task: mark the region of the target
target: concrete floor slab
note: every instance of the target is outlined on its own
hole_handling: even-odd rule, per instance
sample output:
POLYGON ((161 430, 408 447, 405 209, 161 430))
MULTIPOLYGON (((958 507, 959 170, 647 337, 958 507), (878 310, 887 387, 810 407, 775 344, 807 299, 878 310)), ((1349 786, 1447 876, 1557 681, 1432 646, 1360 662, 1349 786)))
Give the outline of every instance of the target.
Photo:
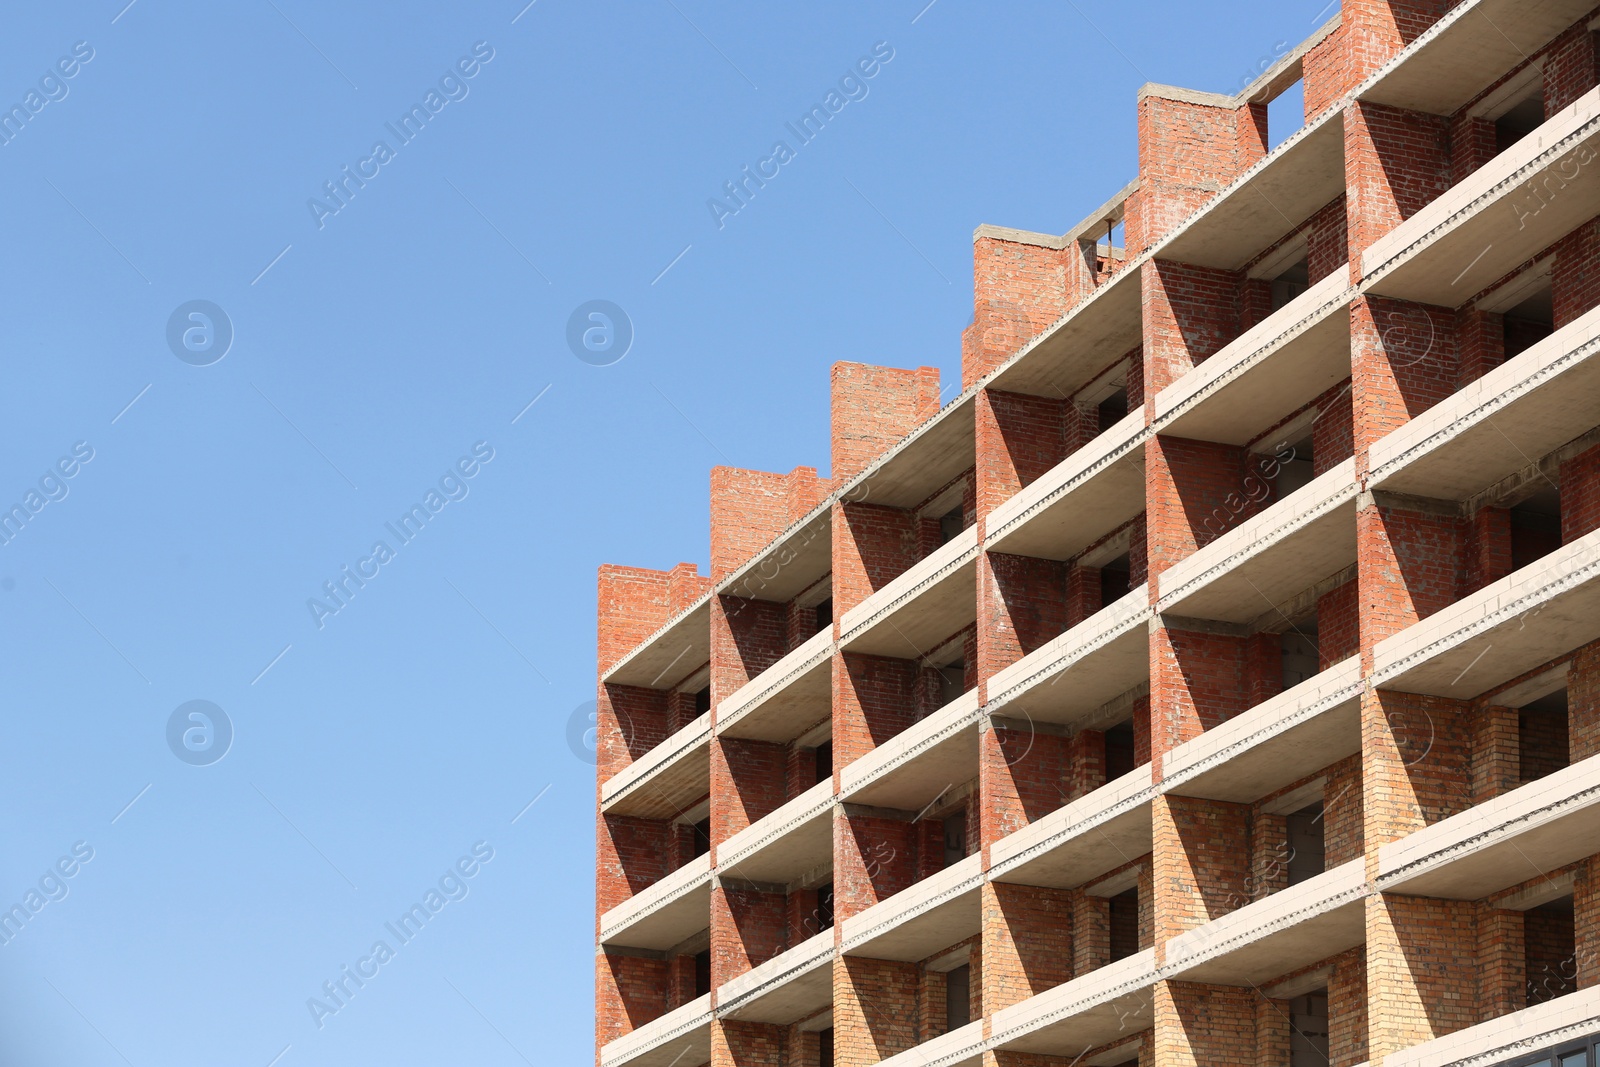
POLYGON ((1020 1002, 993 1015, 988 1048, 1075 1058, 1088 1051, 1150 1027, 1153 1016, 1153 990, 1158 977, 1153 949, 1146 949, 1020 1002))
POLYGON ((601 677, 602 682, 660 689, 671 689, 706 664, 710 655, 710 599, 708 594, 676 616, 617 663, 601 677))
POLYGON ((707 795, 709 788, 710 717, 708 712, 676 732, 604 783, 601 788, 602 813, 660 819, 672 818, 707 795))
POLYGON ((716 709, 716 733, 721 736, 787 743, 830 714, 831 702, 831 679, 832 633, 830 627, 817 633, 719 703, 716 709))
POLYGON ((1251 803, 1361 750, 1360 697, 1364 687, 1358 656, 1353 656, 1172 750, 1164 758, 1161 792, 1238 803, 1251 803))
POLYGON ((924 960, 946 947, 978 934, 981 928, 981 887, 984 881, 981 855, 975 853, 844 921, 840 933, 840 949, 843 954, 909 962, 924 960))
POLYGON ((1159 578, 1158 612, 1167 614, 1244 624, 1270 612, 1322 579, 1336 574, 1356 561, 1355 501, 1358 492, 1353 459, 1348 459, 1169 568, 1159 578))
POLYGON ((986 550, 1049 559, 1066 560, 1144 511, 1144 445, 1149 438, 1142 409, 1135 410, 998 507, 987 519, 986 550))
POLYGON ((1374 649, 1371 684, 1376 688, 1467 699, 1507 682, 1600 637, 1600 531, 1595 531, 1553 552, 1380 642, 1374 649))
POLYGON ((987 685, 988 711, 1014 718, 1068 725, 1084 725, 1103 712, 1108 702, 1149 681, 1148 628, 1150 617, 1147 586, 1142 585, 994 676, 987 685))
POLYGON ((602 944, 661 951, 672 947, 708 927, 712 874, 709 854, 703 854, 606 912, 601 918, 599 939, 602 944))
POLYGON ((706 1063, 710 1058, 710 997, 708 993, 605 1045, 600 1052, 600 1067, 667 1067, 706 1063))
POLYGON ((806 873, 827 866, 832 859, 833 815, 836 805, 831 778, 814 786, 726 840, 716 850, 718 875, 748 881, 787 885, 806 873))
POLYGON ((976 589, 977 527, 968 527, 963 533, 918 562, 849 611, 840 620, 839 648, 853 652, 915 660, 976 618, 976 589))
POLYGON ((722 985, 717 994, 717 1017, 771 1024, 789 1024, 811 1015, 831 1004, 834 933, 831 929, 822 931, 796 946, 722 985))
POLYGON ((1587 93, 1383 237, 1361 255, 1363 289, 1373 294, 1448 307, 1459 307, 1480 291, 1600 212, 1600 166, 1593 165, 1600 148, 1600 91, 1599 87, 1587 93))
POLYGON ((1384 1060, 1385 1067, 1466 1067, 1513 1062, 1532 1052, 1554 1048, 1565 1042, 1591 1037, 1600 1026, 1600 987, 1590 987, 1517 1011, 1387 1055, 1384 1060))
POLYGON ((1465 500, 1523 469, 1594 426, 1600 406, 1600 308, 1593 309, 1382 438, 1370 449, 1368 488, 1438 499, 1465 500))
POLYGON ((978 733, 985 711, 979 706, 977 690, 971 690, 844 768, 840 774, 840 799, 854 803, 914 812, 933 802, 940 794, 977 776, 978 733))
POLYGON ((1150 764, 1146 764, 990 845, 990 879, 994 881, 1073 889, 1152 851, 1152 802, 1156 792, 1150 764))

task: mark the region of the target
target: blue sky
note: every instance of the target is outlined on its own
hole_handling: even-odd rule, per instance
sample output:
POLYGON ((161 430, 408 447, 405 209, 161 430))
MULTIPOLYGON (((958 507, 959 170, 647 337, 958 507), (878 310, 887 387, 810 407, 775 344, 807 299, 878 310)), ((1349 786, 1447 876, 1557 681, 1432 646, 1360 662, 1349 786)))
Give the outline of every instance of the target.
POLYGON ((1318 2, 975 4, 962 0, 752 6, 689 0, 396 3, 343 11, 304 1, 97 0, 16 10, 0 43, 0 105, 24 107, 0 149, 0 182, 11 200, 0 282, 7 351, 0 431, 0 508, 27 515, 0 548, 7 767, 0 785, 0 909, 21 903, 29 916, 0 948, 0 1061, 36 1065, 583 1063, 592 1055, 592 767, 566 741, 569 713, 593 696, 594 569, 606 561, 658 567, 707 558, 707 468, 717 463, 776 470, 827 463, 827 368, 835 359, 938 367, 959 387, 959 334, 971 315, 970 233, 979 222, 1061 233, 1135 175, 1134 92, 1146 79, 1224 92, 1332 13, 1318 2), (633 326, 626 358, 580 360, 567 345, 568 318, 589 300, 614 302, 633 326), (819 137, 802 146, 785 130, 877 49, 891 51, 819 137), (739 212, 719 218, 707 203, 784 139, 794 154, 739 212), (391 923, 433 889, 443 906, 390 960, 364 963, 391 923), (336 1012, 307 1008, 345 966, 377 970, 336 1012), (432 91, 437 109, 408 143, 388 129, 432 91), (233 736, 219 761, 220 718, 168 720, 192 700, 219 708, 233 736), (388 529, 420 503, 429 521, 406 542, 388 529), (338 204, 323 189, 348 169, 368 177, 338 204), (323 593, 336 580, 356 591, 339 605, 323 593))

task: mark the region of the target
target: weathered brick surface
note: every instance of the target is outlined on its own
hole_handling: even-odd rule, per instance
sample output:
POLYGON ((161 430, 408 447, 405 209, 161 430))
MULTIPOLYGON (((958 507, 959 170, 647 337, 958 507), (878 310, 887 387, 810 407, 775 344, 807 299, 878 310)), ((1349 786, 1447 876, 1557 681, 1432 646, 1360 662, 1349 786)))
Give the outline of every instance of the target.
POLYGON ((974 238, 974 319, 962 335, 962 384, 965 389, 1016 352, 1033 337, 1041 332, 1092 289, 1095 282, 1079 247, 1056 249, 1024 242, 981 236, 974 238))
POLYGON ((980 624, 976 629, 978 678, 985 681, 1063 632, 1068 627, 1068 603, 1065 596, 1067 566, 1056 561, 984 551, 979 558, 978 612, 980 624))
POLYGON ((1273 484, 1260 470, 1262 458, 1237 447, 1160 435, 1152 438, 1146 446, 1147 528, 1148 567, 1152 574, 1159 574, 1270 505, 1274 492, 1273 484))
POLYGON ((833 1001, 835 1044, 835 1063, 841 1067, 867 1067, 918 1044, 917 1021, 918 968, 916 964, 841 955, 835 959, 833 967, 833 1001))
POLYGON ((1147 94, 1138 101, 1138 125, 1140 190, 1138 227, 1131 220, 1127 225, 1129 254, 1136 254, 1164 235, 1265 154, 1267 130, 1265 105, 1246 104, 1235 110, 1147 94))
POLYGON ((1242 331, 1241 286, 1245 278, 1240 273, 1153 259, 1143 265, 1143 392, 1150 398, 1233 340, 1242 331))
POLYGON ((1564 237, 1554 245, 1555 258, 1551 274, 1555 327, 1559 329, 1600 304, 1600 220, 1591 220, 1564 237))
POLYGON ((1442 698, 1370 689, 1361 696, 1363 754, 1364 840, 1370 866, 1378 847, 1467 809, 1471 794, 1469 710, 1465 703, 1442 698))
POLYGON ((787 798, 787 772, 788 753, 785 746, 776 743, 718 736, 714 738, 711 748, 711 840, 714 847, 782 805, 787 798))
POLYGON ((1329 1047, 1330 1067, 1352 1067, 1368 1061, 1367 970, 1366 949, 1362 946, 1335 957, 1333 971, 1328 983, 1330 1024, 1329 1047))
POLYGON ((1249 903, 1250 853, 1250 806, 1167 794, 1154 800, 1153 859, 1153 935, 1157 944, 1249 903))
POLYGON ((831 485, 840 489, 886 450, 939 410, 939 371, 935 366, 906 370, 839 361, 832 366, 831 417, 832 464, 831 485))
POLYGON ((896 819, 862 815, 851 815, 840 812, 834 819, 834 866, 835 922, 841 922, 911 885, 915 879, 918 844, 914 824, 896 819))
POLYGON ((603 953, 597 957, 596 976, 596 1032, 597 1048, 666 1013, 667 966, 664 961, 603 953))
POLYGON ((711 579, 717 582, 746 562, 792 523, 813 509, 828 493, 828 480, 817 478, 815 468, 797 467, 788 475, 719 466, 711 468, 711 579))
POLYGON ((911 661, 841 652, 832 658, 833 686, 833 760, 835 772, 912 725, 917 669, 911 661))
POLYGON ((984 957, 982 1006, 989 1015, 1072 978, 1072 894, 1066 890, 991 882, 982 888, 983 952, 984 957))
POLYGON ((712 983, 715 988, 776 956, 789 947, 785 894, 760 891, 746 887, 719 885, 713 889, 710 914, 712 983))
POLYGON ((1354 254, 1366 251, 1371 245, 1444 192, 1450 184, 1449 119, 1372 103, 1354 102, 1346 111, 1344 131, 1350 251, 1354 254))
POLYGON ((1453 313, 1441 308, 1378 297, 1360 296, 1351 304, 1352 394, 1354 449, 1358 477, 1365 477, 1370 445, 1455 392, 1459 374, 1453 313))
POLYGON ((1260 995, 1253 989, 1171 981, 1157 982, 1154 994, 1154 1061, 1163 1067, 1256 1067, 1256 1002, 1260 995))
POLYGON ((1579 649, 1571 661, 1566 686, 1568 701, 1569 758, 1574 761, 1585 759, 1600 753, 1600 641, 1579 649))
POLYGON ((1600 528, 1600 444, 1561 464, 1560 474, 1562 543, 1575 541, 1600 528))
POLYGON ((775 1025, 723 1019, 712 1022, 710 1067, 785 1067, 786 1037, 785 1028, 775 1025))
POLYGON ((1369 1044, 1374 1063, 1387 1054, 1471 1026, 1477 1021, 1476 908, 1475 903, 1378 894, 1367 898, 1366 908, 1369 1044))
POLYGON ((836 502, 833 509, 833 557, 832 580, 833 609, 836 620, 907 569, 921 557, 918 528, 912 511, 864 503, 836 502))

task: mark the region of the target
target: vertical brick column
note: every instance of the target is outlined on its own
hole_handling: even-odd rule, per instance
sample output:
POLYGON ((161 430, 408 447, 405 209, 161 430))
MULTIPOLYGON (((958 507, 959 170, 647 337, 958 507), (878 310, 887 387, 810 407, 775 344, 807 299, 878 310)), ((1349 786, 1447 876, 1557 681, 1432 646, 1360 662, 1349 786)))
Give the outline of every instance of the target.
POLYGON ((1167 794, 1159 796, 1153 801, 1153 934, 1159 958, 1163 942, 1246 904, 1251 862, 1250 847, 1250 806, 1167 794))
MULTIPOLYGON (((1477 904, 1382 894, 1367 898, 1366 907, 1370 1055, 1375 1065, 1386 1055, 1476 1023, 1477 904)), ((1381 846, 1466 809, 1471 797, 1470 711, 1466 703, 1371 689, 1362 695, 1363 777, 1366 804, 1364 834, 1369 875, 1381 846)))
POLYGON ((989 1015, 1073 978, 1073 894, 1067 890, 986 881, 981 890, 983 976, 981 1002, 982 1014, 989 1015))
POLYGON ((962 335, 962 384, 965 389, 1016 352, 1093 289, 1093 264, 1076 241, 1068 244, 1055 237, 983 225, 974 233, 974 318, 962 335))
POLYGON ((1466 595, 1510 574, 1512 569, 1510 510, 1505 508, 1486 507, 1478 509, 1465 526, 1464 564, 1465 570, 1462 594, 1466 595))
POLYGON ((1328 984, 1330 1025, 1329 1044, 1330 1067, 1354 1067, 1368 1061, 1367 976, 1366 952, 1363 946, 1337 956, 1328 984))
POLYGON ((1568 699, 1568 754, 1570 762, 1577 762, 1600 753, 1600 642, 1578 650, 1570 664, 1566 687, 1568 699))
POLYGON ((832 487, 841 488, 919 424, 938 412, 940 404, 939 370, 935 366, 907 370, 847 362, 835 362, 831 372, 830 418, 831 422, 832 487))
POLYGON ((1554 260, 1551 272, 1554 327, 1560 329, 1600 304, 1600 252, 1600 220, 1592 220, 1583 224, 1559 240, 1554 247, 1554 260))
POLYGON ((1075 746, 1072 739, 1044 732, 1036 725, 998 720, 985 727, 979 736, 979 776, 978 847, 985 847, 1070 802, 1069 783, 1079 765, 1089 758, 1081 743, 1075 746))
POLYGON ((1576 976, 1577 988, 1584 989, 1600 985, 1600 864, 1592 857, 1579 864, 1576 871, 1573 891, 1576 976))
POLYGON ((1525 953, 1523 912, 1481 906, 1478 917, 1478 986, 1477 993, 1480 1021, 1486 1021, 1527 1007, 1526 988, 1528 978, 1525 953))
POLYGON ((1560 506, 1563 543, 1571 543, 1600 528, 1600 444, 1561 463, 1560 470, 1560 506))
POLYGON ((1260 995, 1253 989, 1164 980, 1154 987, 1154 1063, 1160 1067, 1257 1067, 1256 1050, 1257 1004, 1260 995))
POLYGON ((1444 506, 1432 511, 1365 494, 1359 499, 1356 517, 1360 592, 1361 645, 1365 664, 1369 666, 1371 649, 1385 638, 1457 601, 1464 582, 1463 543, 1466 539, 1465 524, 1444 506))
POLYGON ((790 1067, 785 1061, 785 1028, 777 1025, 718 1019, 711 1022, 711 1067, 790 1067))
MULTIPOLYGON (((597 674, 603 676, 621 657, 698 596, 707 584, 687 562, 668 572, 602 565, 598 574, 597 674)), ((596 933, 601 915, 672 871, 678 859, 674 829, 668 821, 596 814, 596 933)), ((600 952, 595 960, 596 1039, 600 1046, 660 1016, 673 1005, 668 961, 600 952)), ((597 685, 596 738, 598 810, 598 787, 666 737, 670 726, 668 693, 661 690, 601 683, 597 685)))
POLYGON ((711 893, 711 953, 712 985, 714 989, 780 954, 789 947, 787 903, 784 892, 739 885, 716 884, 711 893))
POLYGON ((868 1067, 918 1044, 917 1021, 918 968, 916 964, 840 955, 833 963, 833 1012, 835 1036, 835 1067, 868 1067))
POLYGON ((1110 898, 1090 895, 1077 890, 1071 897, 1072 943, 1073 950, 1072 967, 1074 974, 1086 974, 1110 962, 1110 898))

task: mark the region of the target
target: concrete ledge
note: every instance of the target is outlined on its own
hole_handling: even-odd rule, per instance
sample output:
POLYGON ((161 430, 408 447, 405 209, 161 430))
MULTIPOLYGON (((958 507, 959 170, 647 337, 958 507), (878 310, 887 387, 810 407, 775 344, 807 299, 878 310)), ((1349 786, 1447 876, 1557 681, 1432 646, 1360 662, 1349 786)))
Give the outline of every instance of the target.
POLYGON ((711 1019, 710 998, 707 994, 605 1045, 600 1052, 600 1067, 668 1067, 682 1060, 687 1064, 699 1064, 710 1060, 709 1028, 711 1019), (697 1049, 705 1051, 703 1058, 691 1054, 697 1049))
POLYGON ((1143 410, 1138 408, 995 509, 986 522, 985 550, 1060 560, 1070 559, 1102 536, 1143 512, 1145 506, 1143 448, 1150 435, 1145 427, 1143 410))
POLYGON ((1557 867, 1600 852, 1600 755, 1584 760, 1379 848, 1376 884, 1383 892, 1473 901, 1535 877, 1557 867))
POLYGON ((990 239, 1014 243, 1019 243, 1056 250, 1061 250, 1070 244, 1065 237, 987 224, 981 224, 974 230, 973 237, 974 242, 980 239, 990 239))
POLYGON ((987 710, 1054 723, 1080 724, 1092 718, 1107 702, 1148 681, 1148 623, 1151 617, 1147 586, 1142 584, 1118 600, 989 679, 987 710))
POLYGON ((1600 88, 1595 88, 1546 120, 1538 129, 1450 189, 1378 241, 1362 254, 1363 291, 1446 307, 1460 307, 1476 293, 1600 212, 1600 168, 1592 165, 1600 148, 1600 88), (1548 176, 1553 184, 1547 191, 1541 183, 1548 176))
POLYGON ((1371 683, 1374 687, 1463 699, 1474 697, 1600 637, 1600 531, 1592 532, 1379 643, 1374 649, 1371 683))
POLYGON ((740 1021, 786 1024, 805 1017, 829 1005, 832 999, 832 966, 834 933, 828 928, 774 958, 723 984, 718 991, 716 1016, 740 1021))
POLYGON ((1248 904, 1167 941, 1161 974, 1162 978, 1227 985, 1254 985, 1312 964, 1365 942, 1365 899, 1373 890, 1365 879, 1364 858, 1358 857, 1318 876, 1248 904))
POLYGON ((606 782, 601 789, 601 811, 605 814, 631 815, 654 818, 670 818, 705 796, 709 790, 710 714, 706 713, 679 730, 606 782))
POLYGON ((788 883, 805 872, 827 864, 832 858, 832 815, 835 803, 831 778, 819 783, 727 839, 716 850, 718 874, 757 882, 788 883))
POLYGON ((1158 978, 1153 949, 1146 949, 997 1012, 992 1016, 988 1048, 1073 1057, 1149 1027, 1153 1014, 1153 988, 1158 978))
POLYGON ((977 526, 973 526, 917 563, 849 611, 840 620, 839 648, 855 652, 906 659, 917 659, 936 643, 976 618, 975 568, 978 551, 977 526))
POLYGON ((604 944, 659 950, 670 948, 695 933, 708 927, 711 878, 711 857, 709 853, 696 858, 605 913, 600 920, 600 941, 604 944))
POLYGON ((710 593, 701 597, 626 655, 601 677, 602 682, 660 689, 671 689, 708 661, 710 648, 710 593))
POLYGON ((1146 764, 990 845, 989 880, 1072 889, 1151 851, 1152 801, 1155 794, 1151 765, 1146 764))
POLYGON ((1335 574, 1356 560, 1355 502, 1358 491, 1352 457, 1169 568, 1158 578, 1158 612, 1244 624, 1269 612, 1319 580, 1335 574))
POLYGON ((984 1020, 978 1019, 962 1027, 939 1036, 879 1062, 878 1067, 977 1067, 982 1061, 982 1052, 986 1046, 983 1034, 984 1020))
POLYGON ((1428 497, 1462 501, 1512 475, 1595 425, 1600 404, 1600 310, 1596 307, 1374 443, 1370 451, 1368 488, 1428 497))
POLYGON ((840 934, 840 949, 843 954, 910 962, 920 961, 946 947, 981 932, 980 892, 984 879, 981 854, 976 853, 843 921, 840 934))
POLYGON ((1364 689, 1358 655, 1351 657, 1175 748, 1164 757, 1161 792, 1248 804, 1357 752, 1361 749, 1360 696, 1364 689))
POLYGON ((1350 335, 1347 308, 1353 292, 1347 264, 1314 285, 1157 394, 1153 424, 1156 433, 1242 446, 1272 427, 1284 415, 1298 409, 1350 375, 1350 335))
POLYGON ((940 791, 977 777, 978 727, 985 717, 978 701, 978 691, 974 688, 851 763, 840 772, 840 799, 863 804, 914 811, 933 801, 940 791))
POLYGON ((1591 10, 1591 0, 1465 0, 1446 13, 1400 53, 1385 64, 1350 94, 1359 99, 1439 115, 1451 115, 1591 10))
POLYGON ((1385 1056, 1385 1067, 1489 1067, 1573 1041, 1592 1036, 1600 1027, 1600 987, 1590 987, 1408 1048, 1385 1056))
POLYGON ((827 668, 833 651, 831 626, 814 635, 718 704, 716 732, 720 736, 787 742, 830 713, 831 679, 827 668), (807 709, 815 710, 816 714, 809 717, 807 709))
POLYGON ((714 587, 715 594, 787 603, 831 570, 831 520, 832 496, 791 525, 714 587))

